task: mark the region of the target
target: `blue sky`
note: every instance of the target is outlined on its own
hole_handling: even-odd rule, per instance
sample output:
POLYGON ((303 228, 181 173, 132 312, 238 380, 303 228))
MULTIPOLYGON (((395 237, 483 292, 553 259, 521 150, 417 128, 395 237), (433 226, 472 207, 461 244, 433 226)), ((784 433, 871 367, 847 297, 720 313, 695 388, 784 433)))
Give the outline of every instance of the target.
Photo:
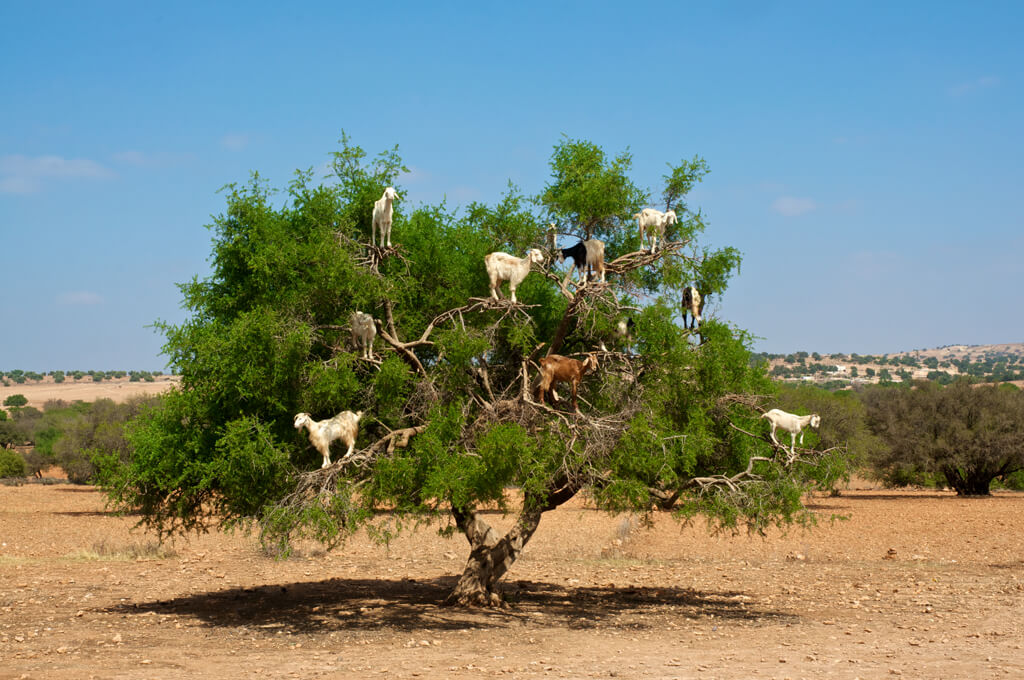
POLYGON ((689 199, 709 217, 708 242, 738 247, 745 256, 740 274, 710 311, 759 337, 756 350, 880 353, 958 343, 1024 342, 1021 291, 1024 280, 1024 209, 1016 198, 1024 181, 1024 88, 1024 4, 1015 2, 409 3, 175 3, 41 2, 0 4, 0 280, 4 285, 0 369, 162 369, 161 336, 148 326, 157 319, 179 324, 185 318, 176 284, 207 273, 211 234, 203 227, 225 206, 218 189, 255 171, 284 187, 296 168, 324 167, 344 130, 371 155, 397 144, 412 172, 401 179, 405 204, 495 202, 511 179, 527 193, 540 192, 549 176, 548 157, 562 135, 593 141, 611 154, 630 149, 636 182, 658 194, 667 163, 702 155, 712 171, 689 199))

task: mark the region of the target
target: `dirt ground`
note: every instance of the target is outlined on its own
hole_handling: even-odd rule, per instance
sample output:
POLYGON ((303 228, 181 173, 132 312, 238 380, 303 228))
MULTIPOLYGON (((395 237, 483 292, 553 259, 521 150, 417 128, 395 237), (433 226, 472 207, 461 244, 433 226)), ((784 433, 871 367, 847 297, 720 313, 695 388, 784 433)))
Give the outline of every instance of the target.
POLYGON ((138 381, 132 383, 128 377, 117 379, 106 379, 97 383, 87 376, 79 381, 69 377, 63 383, 55 383, 49 375, 41 381, 27 381, 23 384, 17 384, 10 380, 8 385, 0 384, 0 404, 9 396, 20 393, 26 397, 28 406, 42 409, 46 401, 58 399, 72 402, 77 400, 89 402, 102 398, 110 399, 116 402, 123 402, 134 396, 158 394, 180 384, 180 376, 165 375, 156 377, 153 382, 138 381))
POLYGON ((463 538, 444 539, 426 527, 380 546, 360 535, 333 554, 309 548, 287 561, 274 561, 244 534, 212 533, 158 547, 151 536, 131 529, 135 520, 106 513, 101 494, 85 486, 0 485, 0 678, 515 678, 1024 678, 1024 494, 1000 493, 985 499, 959 499, 950 493, 850 490, 839 497, 810 500, 821 518, 818 528, 760 537, 709 536, 702 525, 683 528, 664 515, 648 530, 629 517, 611 517, 575 503, 546 515, 525 554, 506 578, 507 611, 454 610, 440 606, 469 552, 463 538), (849 519, 831 522, 834 512, 849 519))

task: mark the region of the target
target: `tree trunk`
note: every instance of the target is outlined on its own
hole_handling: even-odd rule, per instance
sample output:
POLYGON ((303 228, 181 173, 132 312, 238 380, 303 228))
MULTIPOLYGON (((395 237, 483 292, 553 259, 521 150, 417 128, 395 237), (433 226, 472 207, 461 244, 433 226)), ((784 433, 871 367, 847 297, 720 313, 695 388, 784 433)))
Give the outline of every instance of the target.
POLYGON ((452 512, 459 530, 464 533, 471 546, 471 551, 464 571, 452 593, 446 598, 445 605, 470 606, 502 606, 501 595, 495 590, 497 582, 502 578, 522 552, 539 525, 543 512, 553 509, 570 499, 578 489, 562 481, 562 485, 545 497, 537 498, 524 497, 522 509, 515 524, 504 537, 499 538, 497 533, 474 510, 464 511, 453 507, 452 512))
POLYGON ((955 490, 959 496, 990 496, 990 484, 994 476, 982 471, 961 471, 947 467, 943 472, 949 486, 955 490))
POLYGON ((512 529, 503 537, 499 539, 497 533, 473 511, 463 516, 464 520, 460 522, 458 512, 453 510, 457 522, 471 544, 471 551, 464 571, 454 590, 446 600, 446 604, 464 606, 501 606, 502 599, 495 589, 497 583, 520 555, 540 523, 541 511, 523 511, 512 529))

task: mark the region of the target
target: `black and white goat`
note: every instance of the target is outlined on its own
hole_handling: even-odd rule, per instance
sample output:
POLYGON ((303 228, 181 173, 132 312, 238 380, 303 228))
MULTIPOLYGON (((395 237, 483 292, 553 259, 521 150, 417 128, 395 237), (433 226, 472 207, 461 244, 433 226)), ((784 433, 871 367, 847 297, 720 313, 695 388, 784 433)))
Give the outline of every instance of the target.
POLYGON ((589 239, 581 241, 569 248, 559 249, 559 262, 563 262, 568 258, 573 258, 574 268, 578 269, 581 284, 587 280, 587 267, 591 268, 600 278, 601 283, 605 283, 605 265, 604 260, 605 246, 604 242, 598 239, 589 239))

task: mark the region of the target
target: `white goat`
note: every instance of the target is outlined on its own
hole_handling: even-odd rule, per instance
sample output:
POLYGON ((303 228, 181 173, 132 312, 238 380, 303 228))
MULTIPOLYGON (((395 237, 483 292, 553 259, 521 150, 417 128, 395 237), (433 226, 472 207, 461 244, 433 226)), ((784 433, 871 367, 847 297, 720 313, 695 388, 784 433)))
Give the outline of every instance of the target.
POLYGON ((348 448, 342 462, 352 455, 358 432, 358 423, 363 414, 362 410, 355 413, 349 411, 343 411, 330 419, 319 421, 313 421, 309 413, 297 413, 294 418, 294 427, 299 430, 304 426, 308 428, 310 441, 323 457, 322 469, 331 466, 330 453, 330 444, 335 440, 341 440, 348 448))
POLYGON ((664 213, 658 210, 651 208, 646 208, 633 216, 638 220, 638 225, 640 230, 641 246, 641 250, 643 247, 645 231, 650 236, 651 242, 650 252, 655 252, 657 241, 659 236, 663 238, 666 230, 667 226, 674 224, 678 221, 675 211, 671 209, 664 213))
POLYGON ((366 313, 359 311, 355 311, 351 317, 351 328, 352 338, 357 348, 362 349, 362 358, 367 359, 372 359, 372 352, 373 344, 376 334, 376 327, 372 316, 366 313))
POLYGON ((791 433, 791 453, 795 455, 795 446, 797 433, 800 437, 799 443, 803 444, 803 434, 802 429, 809 424, 813 428, 819 428, 821 420, 818 414, 803 416, 793 414, 777 409, 771 409, 760 417, 769 419, 771 427, 771 438, 774 443, 781 446, 776 437, 776 429, 780 427, 791 433))
POLYGON ((530 271, 532 263, 543 263, 544 257, 539 249, 530 249, 525 258, 519 258, 503 252, 493 252, 485 256, 484 261, 489 276, 491 296, 495 299, 501 299, 498 290, 502 281, 510 281, 511 301, 516 304, 516 288, 523 281, 530 271))
POLYGON ((691 318, 689 328, 692 329, 699 327, 702 322, 700 310, 702 306, 701 301, 701 296, 698 290, 692 286, 687 286, 683 291, 681 307, 684 328, 687 328, 687 315, 689 314, 691 318))
POLYGON ((393 187, 387 187, 384 192, 381 198, 375 201, 372 216, 372 241, 376 246, 376 236, 378 225, 381 233, 380 244, 383 248, 386 239, 387 248, 392 246, 390 239, 393 215, 393 200, 399 197, 393 187))

